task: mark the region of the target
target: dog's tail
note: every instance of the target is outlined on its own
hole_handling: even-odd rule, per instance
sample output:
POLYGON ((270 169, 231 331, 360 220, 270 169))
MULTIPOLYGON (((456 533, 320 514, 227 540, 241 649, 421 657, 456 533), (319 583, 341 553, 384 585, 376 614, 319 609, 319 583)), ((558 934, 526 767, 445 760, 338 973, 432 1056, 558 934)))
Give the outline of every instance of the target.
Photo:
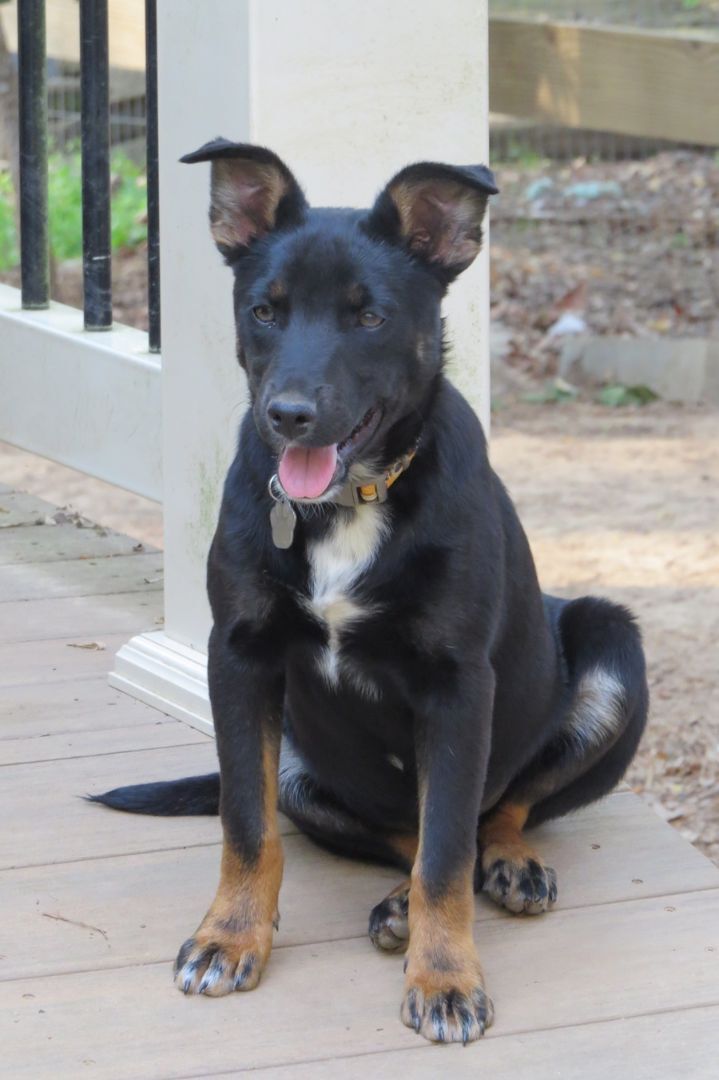
POLYGON ((633 615, 628 609, 606 600, 591 596, 586 596, 562 604, 559 623, 563 653, 567 663, 570 683, 582 695, 583 687, 589 697, 603 698, 608 709, 619 708, 620 701, 624 712, 631 713, 637 710, 646 713, 647 699, 646 669, 639 628, 633 615))
POLYGON ((547 597, 544 604, 559 640, 568 694, 562 724, 557 736, 527 771, 523 786, 532 805, 528 824, 535 825, 577 809, 604 796, 620 781, 635 753, 647 719, 648 692, 644 657, 639 629, 633 616, 626 608, 595 597, 584 597, 570 601, 547 597))
POLYGON ((219 810, 220 780, 218 772, 199 776, 182 778, 177 780, 138 784, 115 788, 102 794, 84 796, 89 801, 99 803, 114 809, 131 813, 164 816, 218 815, 219 810))

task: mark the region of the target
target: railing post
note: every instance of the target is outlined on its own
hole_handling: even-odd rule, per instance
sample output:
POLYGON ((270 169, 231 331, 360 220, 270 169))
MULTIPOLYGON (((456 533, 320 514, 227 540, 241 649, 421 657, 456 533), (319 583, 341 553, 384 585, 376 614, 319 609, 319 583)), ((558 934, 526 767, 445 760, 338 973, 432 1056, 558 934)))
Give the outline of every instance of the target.
POLYGON ((109 330, 112 326, 110 186, 109 86, 108 27, 108 0, 80 0, 81 109, 83 237, 84 326, 86 330, 109 330))
POLYGON ((156 0, 145 0, 146 74, 146 158, 147 180, 147 233, 149 352, 159 352, 161 343, 159 193, 158 144, 158 96, 157 73, 157 19, 156 0))
POLYGON ((47 139, 47 110, 45 0, 18 0, 18 58, 20 182, 20 222, 22 307, 29 309, 43 309, 49 306, 49 251, 48 228, 47 139))

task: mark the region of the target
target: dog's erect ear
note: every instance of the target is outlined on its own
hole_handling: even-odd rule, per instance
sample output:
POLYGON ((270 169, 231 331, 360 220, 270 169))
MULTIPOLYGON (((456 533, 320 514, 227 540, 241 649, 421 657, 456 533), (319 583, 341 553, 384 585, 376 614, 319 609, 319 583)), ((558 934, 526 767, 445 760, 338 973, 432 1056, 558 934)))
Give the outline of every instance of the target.
POLYGON ((237 143, 219 137, 180 159, 183 163, 211 162, 211 189, 210 222, 212 235, 222 254, 230 261, 248 250, 253 241, 273 230, 302 223, 307 204, 303 193, 291 172, 276 154, 263 147, 237 143))
POLYGON ((483 165, 461 167, 435 163, 419 163, 408 166, 399 172, 379 195, 370 213, 367 226, 371 233, 404 245, 413 255, 427 264, 446 284, 472 263, 481 248, 482 236, 481 226, 489 195, 498 193, 491 170, 483 165))

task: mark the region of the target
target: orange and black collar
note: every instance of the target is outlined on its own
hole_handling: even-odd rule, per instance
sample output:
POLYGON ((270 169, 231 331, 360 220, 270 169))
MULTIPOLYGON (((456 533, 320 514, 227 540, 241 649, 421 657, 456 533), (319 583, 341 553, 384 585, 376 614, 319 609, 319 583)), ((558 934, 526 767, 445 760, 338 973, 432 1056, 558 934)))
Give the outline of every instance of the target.
POLYGON ((332 501, 336 504, 349 507, 377 502, 381 503, 386 501, 389 489, 409 467, 417 452, 418 444, 416 443, 411 449, 394 462, 386 472, 372 481, 360 484, 350 477, 338 495, 332 501))

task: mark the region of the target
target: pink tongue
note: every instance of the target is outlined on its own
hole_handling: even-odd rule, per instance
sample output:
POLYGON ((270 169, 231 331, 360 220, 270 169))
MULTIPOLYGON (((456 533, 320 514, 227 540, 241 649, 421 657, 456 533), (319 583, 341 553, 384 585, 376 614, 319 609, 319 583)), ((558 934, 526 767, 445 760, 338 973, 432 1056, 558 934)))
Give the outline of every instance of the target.
POLYGON ((304 447, 290 447, 285 450, 280 461, 278 472, 280 482, 290 498, 316 498, 323 494, 330 484, 336 468, 337 456, 337 445, 310 448, 304 447))

